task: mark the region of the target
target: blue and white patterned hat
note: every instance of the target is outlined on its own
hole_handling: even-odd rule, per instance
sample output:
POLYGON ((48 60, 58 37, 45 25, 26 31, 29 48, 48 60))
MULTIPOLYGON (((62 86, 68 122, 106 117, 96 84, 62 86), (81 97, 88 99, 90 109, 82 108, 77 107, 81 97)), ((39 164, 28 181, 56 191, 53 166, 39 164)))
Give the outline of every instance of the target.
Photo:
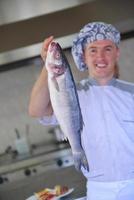
POLYGON ((82 28, 76 38, 75 40, 74 38, 72 49, 72 53, 75 63, 77 67, 80 71, 83 71, 88 68, 84 62, 83 52, 84 50, 85 44, 93 42, 99 40, 106 40, 104 39, 110 40, 116 44, 118 46, 120 42, 120 33, 113 25, 104 23, 105 22, 91 22, 93 23, 89 23, 82 28))

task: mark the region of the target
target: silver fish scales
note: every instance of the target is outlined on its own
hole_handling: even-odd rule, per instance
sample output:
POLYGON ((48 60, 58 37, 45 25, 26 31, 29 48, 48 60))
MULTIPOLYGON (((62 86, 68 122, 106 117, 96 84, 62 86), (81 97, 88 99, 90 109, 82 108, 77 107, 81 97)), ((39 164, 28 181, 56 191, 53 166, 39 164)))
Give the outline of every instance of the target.
POLYGON ((76 169, 80 170, 82 166, 87 169, 88 169, 88 165, 86 157, 81 144, 81 134, 83 127, 83 120, 80 107, 78 96, 75 83, 74 80, 71 70, 70 66, 59 44, 55 42, 52 42, 49 46, 47 54, 46 63, 46 67, 48 71, 48 82, 50 94, 51 103, 56 117, 63 132, 65 136, 68 140, 70 144, 72 151, 74 162, 76 169))

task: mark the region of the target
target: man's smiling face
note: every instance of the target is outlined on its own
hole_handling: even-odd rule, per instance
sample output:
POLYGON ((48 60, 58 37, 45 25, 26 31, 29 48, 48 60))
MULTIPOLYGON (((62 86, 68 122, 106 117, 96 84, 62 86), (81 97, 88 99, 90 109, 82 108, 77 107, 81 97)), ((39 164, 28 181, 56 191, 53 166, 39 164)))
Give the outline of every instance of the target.
POLYGON ((115 44, 112 41, 108 40, 99 40, 88 44, 85 46, 84 55, 85 62, 88 68, 90 76, 94 78, 100 82, 102 81, 106 83, 114 76, 115 68, 119 55, 119 50, 115 44))

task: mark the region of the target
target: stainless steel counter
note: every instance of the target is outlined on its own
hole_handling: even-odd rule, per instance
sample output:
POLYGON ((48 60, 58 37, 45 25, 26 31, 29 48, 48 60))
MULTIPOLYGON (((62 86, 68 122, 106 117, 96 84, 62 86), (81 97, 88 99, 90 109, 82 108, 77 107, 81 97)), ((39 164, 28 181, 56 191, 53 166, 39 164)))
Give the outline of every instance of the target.
POLYGON ((50 162, 51 166, 52 165, 52 161, 54 161, 54 160, 59 158, 59 159, 66 156, 67 155, 71 155, 71 150, 70 148, 66 148, 64 149, 60 149, 59 151, 59 149, 52 151, 48 153, 41 153, 37 155, 29 156, 29 155, 24 157, 24 154, 23 157, 21 156, 17 158, 19 159, 13 160, 10 162, 8 162, 0 166, 0 174, 4 174, 13 172, 19 170, 20 170, 27 167, 34 166, 38 165, 43 163, 45 165, 46 162, 48 166, 49 162, 50 162))
POLYGON ((39 191, 47 187, 50 188, 54 188, 55 185, 65 185, 70 188, 74 188, 74 190, 67 200, 70 200, 85 196, 86 190, 86 182, 84 177, 81 173, 76 171, 73 165, 73 161, 70 147, 66 144, 61 144, 61 145, 50 147, 46 150, 43 145, 42 148, 35 148, 31 155, 27 155, 26 157, 17 157, 15 162, 7 162, 8 160, 0 166, 0 177, 7 181, 0 185, 0 200, 24 200, 29 197, 33 195, 34 193, 39 191))
POLYGON ((6 185, 2 185, 0 188, 0 199, 3 200, 24 200, 34 194, 34 192, 37 192, 47 187, 50 188, 54 188, 55 185, 65 185, 69 187, 70 188, 74 188, 74 190, 66 200, 74 200, 78 198, 82 197, 86 195, 86 181, 84 177, 81 173, 77 172, 73 166, 70 167, 62 168, 60 168, 55 170, 51 170, 51 169, 46 172, 39 175, 36 175, 32 177, 28 177, 25 179, 20 181, 16 181, 12 183, 7 183, 6 185))
POLYGON ((56 144, 40 145, 35 145, 31 153, 32 154, 27 154, 17 155, 14 159, 13 157, 12 159, 10 154, 3 155, 3 157, 0 157, 0 187, 4 184, 12 183, 15 181, 20 180, 20 181, 28 177, 29 177, 41 174, 46 172, 49 170, 57 170, 55 169, 71 166, 74 164, 70 147, 68 144, 64 143, 57 144, 55 143, 56 144))

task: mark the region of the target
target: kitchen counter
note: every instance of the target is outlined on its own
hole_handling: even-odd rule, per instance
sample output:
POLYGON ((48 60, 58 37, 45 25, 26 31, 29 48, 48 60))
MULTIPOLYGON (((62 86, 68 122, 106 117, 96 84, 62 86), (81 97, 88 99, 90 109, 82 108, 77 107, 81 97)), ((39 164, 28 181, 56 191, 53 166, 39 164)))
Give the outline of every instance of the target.
POLYGON ((6 154, 2 157, 1 155, 0 159, 0 175, 2 174, 11 173, 9 172, 14 172, 15 170, 19 170, 30 166, 34 166, 41 163, 57 157, 66 155, 67 154, 71 154, 71 150, 68 144, 60 143, 62 144, 56 144, 50 145, 49 143, 48 148, 46 145, 38 146, 33 148, 31 154, 24 154, 16 156, 14 159, 11 156, 11 155, 6 154))
POLYGON ((19 157, 13 162, 7 162, 0 166, 0 174, 4 177, 8 177, 8 181, 4 182, 4 184, 0 184, 0 200, 24 200, 31 196, 36 192, 40 191, 45 188, 52 188, 56 185, 68 186, 68 188, 74 188, 74 191, 69 195, 67 200, 73 200, 85 196, 86 192, 86 181, 82 173, 76 171, 73 165, 72 158, 71 150, 68 144, 62 144, 57 146, 53 146, 53 148, 49 147, 51 149, 44 149, 44 147, 36 147, 32 153, 32 156, 27 155, 26 157, 19 157), (27 176, 24 173, 27 168, 31 170, 31 174, 27 176))
POLYGON ((82 197, 86 195, 86 180, 82 174, 82 173, 76 171, 74 167, 73 166, 69 167, 68 167, 55 170, 50 170, 46 172, 48 173, 42 173, 42 174, 31 177, 26 177, 28 178, 21 181, 17 181, 12 183, 7 183, 6 185, 2 185, 0 188, 0 200, 24 200, 33 195, 34 193, 39 191, 47 187, 48 188, 54 188, 55 185, 65 185, 69 187, 70 188, 74 188, 74 190, 66 200, 74 200, 78 198, 82 197))

